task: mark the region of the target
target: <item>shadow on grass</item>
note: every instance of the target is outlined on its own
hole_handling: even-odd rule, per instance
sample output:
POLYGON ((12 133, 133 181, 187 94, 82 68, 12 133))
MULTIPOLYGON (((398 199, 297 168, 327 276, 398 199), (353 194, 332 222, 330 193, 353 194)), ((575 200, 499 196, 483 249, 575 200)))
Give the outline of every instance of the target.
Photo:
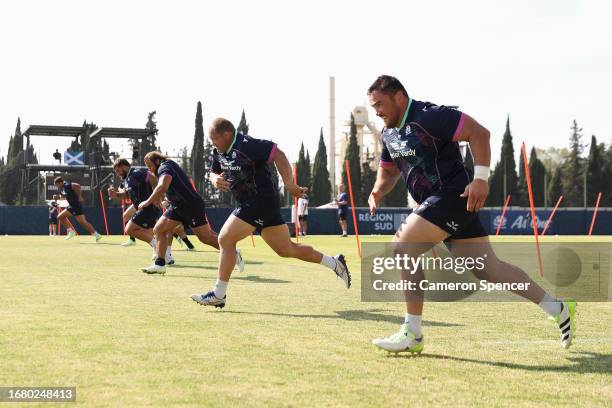
POLYGON ((184 268, 192 269, 192 268, 196 269, 215 270, 215 271, 219 268, 216 266, 196 265, 188 265, 174 264, 172 265, 167 267, 167 271, 174 269, 186 269, 184 268))
MULTIPOLYGON (((386 311, 378 309, 371 309, 369 310, 353 310, 335 311, 334 314, 325 315, 305 314, 278 313, 270 312, 249 312, 228 310, 223 313, 247 314, 269 316, 306 318, 327 319, 341 319, 349 321, 377 321, 394 323, 398 325, 403 323, 403 318, 400 316, 385 314, 380 313, 386 311)), ((423 321, 423 326, 436 327, 455 327, 462 326, 459 324, 431 321, 423 321)))
POLYGON ((248 281, 258 283, 290 283, 290 281, 278 279, 270 278, 263 278, 259 276, 255 275, 248 275, 250 276, 241 277, 243 276, 237 277, 233 277, 232 280, 237 280, 248 281))
MULTIPOLYGON (((592 352, 575 352, 566 357, 568 364, 560 365, 534 365, 506 362, 480 360, 460 357, 431 354, 422 354, 420 358, 426 358, 480 364, 490 366, 531 371, 554 372, 561 372, 565 373, 569 372, 582 373, 608 373, 612 371, 612 355, 592 352)), ((388 357, 393 358, 411 358, 411 354, 389 354, 388 357)))

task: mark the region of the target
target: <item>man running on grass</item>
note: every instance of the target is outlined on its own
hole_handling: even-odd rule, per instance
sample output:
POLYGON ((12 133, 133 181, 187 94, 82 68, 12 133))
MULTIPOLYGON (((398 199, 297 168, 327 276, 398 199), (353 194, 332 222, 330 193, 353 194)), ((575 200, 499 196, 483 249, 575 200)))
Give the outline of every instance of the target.
MULTIPOLYGON (((108 190, 109 197, 123 199, 129 198, 132 203, 130 207, 136 209, 140 203, 147 200, 156 186, 158 181, 156 176, 146 169, 136 169, 131 166, 129 161, 123 158, 117 158, 114 163, 113 168, 117 176, 121 177, 122 181, 122 189, 116 190, 111 186, 108 190)), ((134 211, 131 217, 126 224, 126 233, 131 237, 137 238, 149 244, 155 252, 157 243, 153 233, 153 228, 161 215, 161 211, 156 205, 151 205, 134 211)), ((171 255, 167 250, 165 256, 165 264, 173 263, 171 255)))
MULTIPOLYGON (((489 131, 469 116, 455 109, 415 100, 409 97, 403 85, 394 77, 382 75, 368 89, 369 102, 385 125, 382 134, 384 144, 376 181, 368 201, 371 213, 375 213, 382 198, 389 193, 401 176, 413 198, 420 204, 399 228, 393 239, 396 252, 416 258, 440 241, 450 241, 452 255, 459 257, 485 256, 485 269, 475 274, 478 278, 497 283, 529 282, 528 290, 514 292, 538 305, 560 326, 562 347, 569 348, 575 333, 575 302, 556 300, 529 278, 524 271, 497 258, 490 245, 488 237, 479 220, 477 212, 484 204, 489 191, 488 180, 490 160, 489 131), (457 141, 468 141, 475 163, 474 175, 465 168, 457 141)), ((388 337, 373 340, 373 344, 382 349, 393 352, 407 351, 421 353, 424 345, 421 323, 423 304, 423 290, 405 291, 406 301, 405 321, 399 332, 388 337)), ((418 268, 409 279, 417 283, 424 279, 423 270, 418 268)))
MULTIPOLYGON (((146 154, 144 161, 149 170, 158 177, 158 183, 148 199, 139 204, 138 209, 160 204, 165 194, 170 205, 167 210, 157 222, 154 228, 154 232, 157 242, 157 257, 153 265, 143 268, 143 272, 151 274, 165 274, 165 255, 169 240, 167 235, 171 236, 177 226, 182 224, 190 227, 199 240, 203 243, 219 249, 218 237, 208 224, 206 217, 206 210, 204 200, 195 189, 187 175, 176 162, 167 158, 158 151, 154 151, 146 154)), ((240 250, 234 249, 232 268, 236 265, 241 272, 244 267, 240 250)))
POLYGON ((87 220, 83 212, 82 204, 84 200, 82 194, 80 184, 76 183, 64 182, 62 177, 56 177, 54 183, 60 193, 61 196, 65 198, 69 205, 66 209, 60 212, 58 216, 58 220, 66 229, 67 232, 66 241, 77 235, 68 220, 69 216, 74 216, 80 225, 81 225, 91 234, 95 236, 95 241, 98 242, 101 237, 91 224, 87 220))
POLYGON ((279 256, 296 258, 309 262, 322 264, 330 269, 343 280, 346 287, 350 287, 351 277, 342 254, 333 257, 325 255, 306 245, 296 244, 290 240, 288 228, 281 216, 278 194, 272 180, 268 164, 274 163, 280 174, 287 190, 292 196, 301 197, 308 189, 299 186, 293 181, 291 166, 283 152, 273 142, 254 138, 237 132, 231 122, 222 118, 216 118, 209 130, 209 137, 214 147, 210 181, 221 191, 231 191, 239 204, 224 224, 219 235, 220 255, 217 281, 213 289, 205 294, 192 294, 192 299, 200 304, 223 308, 226 303, 226 291, 235 260, 235 250, 237 242, 249 236, 258 228, 261 232, 261 237, 279 256))

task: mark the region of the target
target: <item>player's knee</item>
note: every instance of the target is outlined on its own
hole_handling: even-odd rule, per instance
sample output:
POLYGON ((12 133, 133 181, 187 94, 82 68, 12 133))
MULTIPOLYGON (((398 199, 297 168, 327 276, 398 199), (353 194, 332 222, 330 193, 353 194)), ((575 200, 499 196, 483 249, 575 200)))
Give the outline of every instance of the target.
POLYGON ((229 235, 230 234, 221 233, 218 237, 218 241, 220 248, 227 249, 232 248, 236 246, 236 240, 229 235))

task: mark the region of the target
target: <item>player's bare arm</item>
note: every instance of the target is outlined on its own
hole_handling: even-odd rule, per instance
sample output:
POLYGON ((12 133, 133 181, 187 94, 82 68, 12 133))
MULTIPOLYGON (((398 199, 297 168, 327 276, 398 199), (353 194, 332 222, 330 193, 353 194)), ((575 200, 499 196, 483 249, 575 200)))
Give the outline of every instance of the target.
POLYGON ((391 166, 381 166, 378 168, 376 181, 372 191, 368 199, 368 203, 371 214, 375 213, 380 203, 380 200, 392 190, 400 176, 400 172, 396 165, 391 166))
POLYGON ((302 195, 308 191, 308 187, 301 187, 296 184, 293 179, 291 166, 286 156, 283 151, 278 148, 277 149, 274 155, 274 162, 283 181, 285 188, 290 192, 292 196, 297 197, 302 197, 302 195))
POLYGON ((149 198, 143 202, 139 204, 138 209, 140 209, 161 202, 164 196, 168 190, 170 186, 171 180, 172 182, 172 177, 165 175, 161 175, 163 176, 159 178, 158 182, 149 198))
POLYGON ((460 196, 468 198, 467 205, 467 210, 472 212, 480 210, 484 205, 489 192, 488 177, 488 171, 490 164, 491 151, 490 150, 490 132, 475 120, 466 114, 462 131, 458 136, 457 140, 468 142, 474 159, 475 169, 474 180, 466 186, 465 190, 460 196))
POLYGON ((78 197, 80 202, 82 203, 84 202, 84 198, 81 191, 81 187, 80 184, 76 183, 73 182, 72 185, 73 190, 74 190, 78 197))

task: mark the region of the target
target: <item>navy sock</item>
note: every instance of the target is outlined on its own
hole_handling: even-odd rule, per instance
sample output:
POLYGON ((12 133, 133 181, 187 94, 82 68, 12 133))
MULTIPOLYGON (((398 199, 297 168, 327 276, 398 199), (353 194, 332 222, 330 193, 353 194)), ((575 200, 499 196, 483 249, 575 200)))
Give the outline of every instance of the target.
POLYGON ((189 249, 193 249, 194 248, 193 244, 192 244, 187 236, 181 240, 183 240, 183 241, 189 249))
POLYGON ((130 240, 134 242, 135 242, 135 237, 131 236, 130 235, 130 240))
POLYGON ((163 258, 158 258, 160 257, 156 258, 155 263, 156 265, 161 266, 165 266, 165 259, 163 258))

